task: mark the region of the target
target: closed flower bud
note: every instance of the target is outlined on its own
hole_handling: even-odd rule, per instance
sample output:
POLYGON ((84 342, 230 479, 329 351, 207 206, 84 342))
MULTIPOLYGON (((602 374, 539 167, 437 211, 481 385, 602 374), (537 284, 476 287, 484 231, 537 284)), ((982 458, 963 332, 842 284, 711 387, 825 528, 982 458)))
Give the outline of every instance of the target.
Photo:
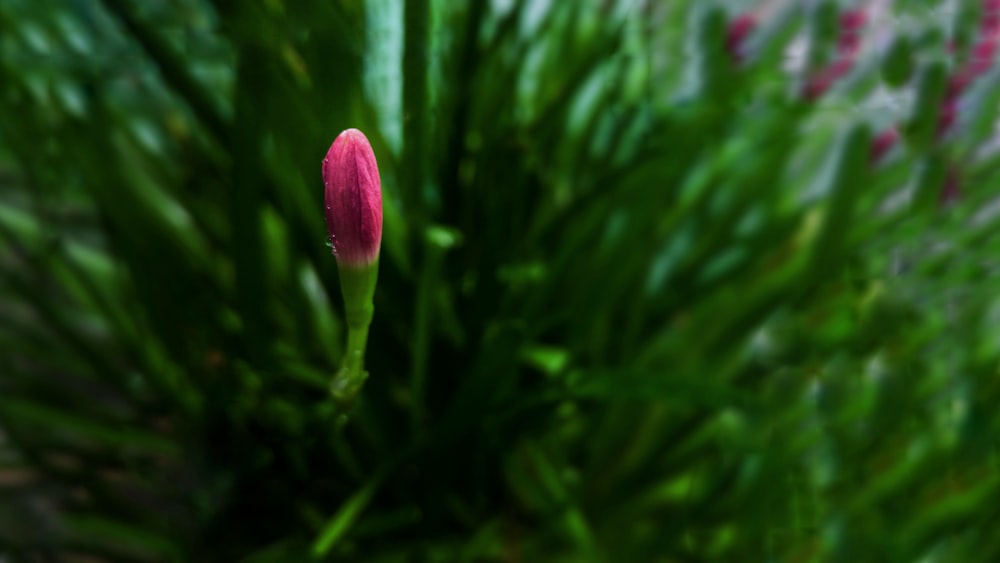
POLYGON ((860 47, 862 39, 863 29, 867 20, 867 14, 862 10, 848 10, 841 14, 837 49, 839 56, 854 56, 858 51, 860 47))
POLYGON ((840 29, 841 33, 856 33, 860 32, 867 22, 867 13, 863 10, 855 9, 853 10, 847 10, 841 13, 840 18, 840 29))
POLYGON ((343 409, 349 409, 369 374, 364 369, 364 358, 367 346, 368 331, 374 314, 373 299, 377 280, 383 216, 380 178, 374 153, 365 135, 355 128, 344 131, 334 140, 323 162, 322 173, 325 189, 325 215, 334 254, 337 260, 341 291, 344 301, 344 315, 348 330, 347 343, 340 369, 331 381, 330 389, 335 402, 343 409))
POLYGON ((334 254, 341 266, 354 269, 367 268, 378 260, 381 239, 383 215, 380 178, 375 157, 369 142, 363 133, 356 129, 347 129, 336 138, 323 161, 322 174, 325 187, 325 215, 334 254))
POLYGON ((995 60, 998 46, 998 38, 988 37, 979 40, 973 47, 972 52, 971 68, 976 76, 987 73, 995 60))
POLYGON ((981 33, 987 35, 994 35, 1000 32, 1000 4, 996 9, 985 12, 981 21, 980 28, 981 33))

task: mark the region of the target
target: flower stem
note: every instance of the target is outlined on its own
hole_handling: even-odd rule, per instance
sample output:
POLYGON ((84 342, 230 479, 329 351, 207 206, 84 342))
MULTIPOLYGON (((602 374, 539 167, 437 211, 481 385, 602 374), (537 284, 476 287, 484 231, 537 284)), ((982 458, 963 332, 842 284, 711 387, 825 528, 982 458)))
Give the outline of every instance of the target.
POLYGON ((344 359, 344 366, 354 372, 360 372, 364 371, 363 365, 368 333, 368 324, 359 328, 349 328, 347 349, 344 359))
POLYGON ((340 368, 331 383, 330 390, 335 402, 344 410, 349 409, 369 374, 363 369, 369 329, 373 316, 373 296, 377 273, 377 263, 361 269, 340 267, 341 284, 345 305, 345 318, 348 329, 347 345, 340 368))
POLYGON ((348 336, 348 343, 341 368, 334 377, 330 388, 335 402, 344 409, 348 409, 367 378, 368 374, 364 369, 364 358, 368 333, 368 324, 358 327, 349 327, 348 336))

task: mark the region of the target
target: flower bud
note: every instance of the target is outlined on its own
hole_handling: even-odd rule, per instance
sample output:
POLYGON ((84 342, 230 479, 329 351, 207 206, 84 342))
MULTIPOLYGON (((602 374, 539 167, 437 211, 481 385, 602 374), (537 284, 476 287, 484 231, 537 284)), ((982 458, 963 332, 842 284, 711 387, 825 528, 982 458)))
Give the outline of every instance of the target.
POLYGON ((367 268, 378 260, 381 239, 383 215, 380 178, 375 157, 369 142, 363 133, 356 129, 346 129, 336 138, 323 161, 322 174, 325 187, 325 215, 333 252, 340 266, 355 269, 367 268))
POLYGON ((971 54, 972 58, 970 66, 975 75, 978 76, 987 73, 995 60, 998 46, 998 39, 991 37, 979 39, 974 46, 971 54))
POLYGON ((1000 3, 984 6, 984 13, 980 25, 980 32, 985 35, 989 35, 991 36, 1000 33, 1000 3))

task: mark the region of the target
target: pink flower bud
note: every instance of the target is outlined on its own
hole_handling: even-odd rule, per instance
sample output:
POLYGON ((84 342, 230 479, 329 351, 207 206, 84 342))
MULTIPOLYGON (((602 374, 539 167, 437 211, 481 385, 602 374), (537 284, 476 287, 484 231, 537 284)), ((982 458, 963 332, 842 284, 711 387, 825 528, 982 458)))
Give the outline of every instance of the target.
POLYGON ((980 22, 980 37, 995 38, 1000 32, 1000 1, 994 0, 985 0, 983 3, 982 18, 980 22))
POLYGON ((986 73, 992 65, 995 59, 998 43, 997 38, 982 38, 973 46, 972 55, 971 67, 976 76, 986 73))
POLYGON ((985 35, 995 35, 1000 33, 1000 11, 991 11, 984 14, 980 24, 980 32, 985 35))
POLYGON ((858 33, 842 34, 838 39, 837 48, 837 53, 842 56, 853 56, 857 54, 860 49, 862 36, 858 33))
POLYGON ((840 18, 838 39, 837 40, 837 53, 842 57, 856 55, 860 48, 862 37, 864 27, 867 21, 867 14, 862 10, 847 10, 841 14, 840 18))
POLYGON ((377 261, 380 248, 383 215, 380 179, 376 160, 371 145, 363 133, 356 129, 347 129, 336 138, 323 161, 322 174, 325 187, 325 215, 334 255, 342 266, 360 268, 369 266, 377 261))
POLYGON ((840 28, 841 32, 858 32, 867 24, 867 13, 862 9, 854 9, 852 10, 845 10, 840 16, 840 28))

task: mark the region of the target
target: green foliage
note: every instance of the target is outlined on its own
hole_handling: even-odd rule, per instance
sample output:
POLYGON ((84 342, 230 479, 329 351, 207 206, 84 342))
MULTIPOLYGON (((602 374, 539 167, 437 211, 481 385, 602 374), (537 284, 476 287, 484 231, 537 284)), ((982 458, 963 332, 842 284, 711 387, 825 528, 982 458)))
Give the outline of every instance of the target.
MULTIPOLYGON (((994 289, 999 217, 991 188, 1000 178, 1000 157, 989 146, 998 106, 995 71, 970 87, 955 131, 938 129, 950 73, 968 49, 944 56, 942 20, 917 1, 895 3, 908 35, 887 54, 870 53, 817 101, 802 100, 798 78, 782 70, 791 38, 811 34, 836 42, 837 2, 805 14, 795 1, 772 15, 752 35, 753 56, 741 63, 726 51, 726 3, 666 2, 235 1, 6 0, 0 11, 0 559, 42 561, 81 556, 110 561, 997 561, 1000 549, 993 527, 1000 506, 997 301, 994 289), (364 390, 349 414, 335 408, 327 390, 346 338, 335 263, 325 243, 319 163, 336 134, 349 126, 365 130, 379 159, 384 188, 385 230, 364 390), (885 81, 916 100, 900 113, 864 105, 885 81), (870 139, 891 124, 903 137, 887 158, 872 161, 870 139), (940 202, 947 186, 961 186, 957 202, 940 202)), ((805 57, 806 74, 832 61, 834 46, 816 40, 805 57)), ((956 14, 960 46, 973 43, 978 11, 956 14)))

